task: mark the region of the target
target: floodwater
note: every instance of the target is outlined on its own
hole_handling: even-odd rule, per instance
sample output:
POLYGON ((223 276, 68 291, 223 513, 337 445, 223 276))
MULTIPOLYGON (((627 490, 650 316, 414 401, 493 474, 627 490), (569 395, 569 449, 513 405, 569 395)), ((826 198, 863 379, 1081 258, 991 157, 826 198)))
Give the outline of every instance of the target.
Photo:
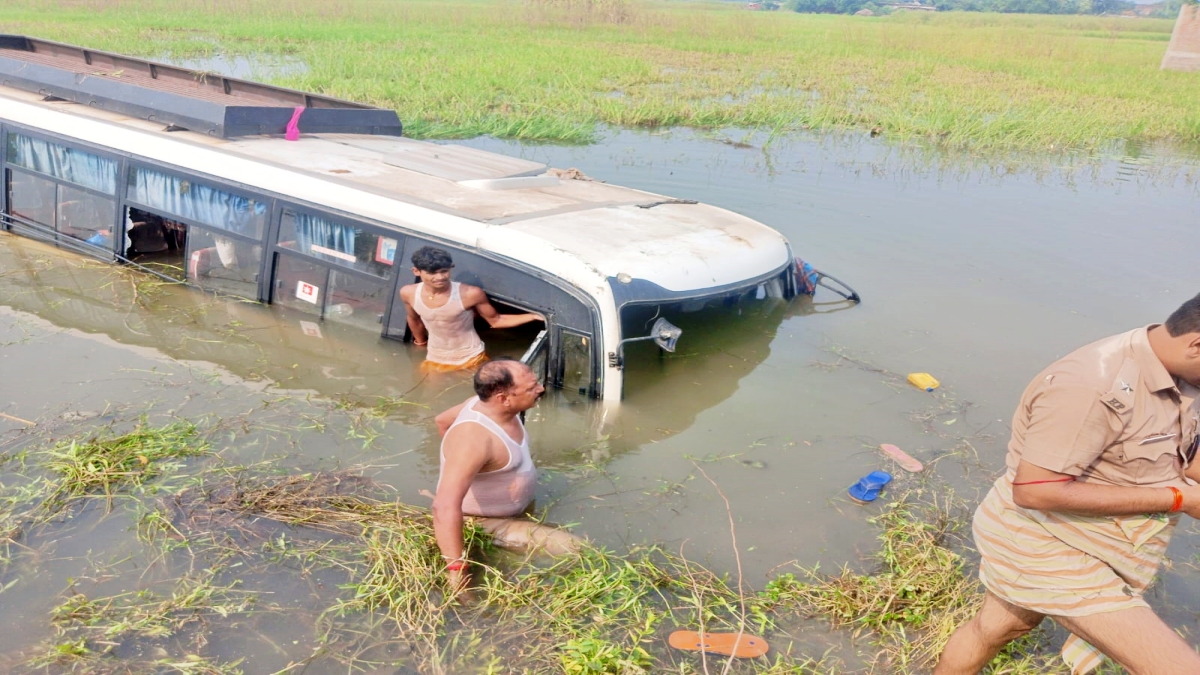
POLYGON ((268 82, 284 77, 303 74, 308 71, 308 66, 300 59, 283 55, 252 54, 248 55, 233 55, 218 53, 207 56, 182 58, 176 58, 169 55, 159 55, 155 61, 201 72, 261 82, 268 82))
MULTIPOLYGON (((892 492, 920 486, 956 493, 972 504, 1000 470, 1012 412, 1023 387, 1048 362, 1093 339, 1161 320, 1200 288, 1192 241, 1200 208, 1200 164, 1152 149, 1125 146, 1102 158, 1016 158, 993 162, 894 149, 880 139, 802 136, 772 140, 756 133, 612 132, 594 146, 554 147, 475 139, 470 145, 582 170, 593 178, 726 207, 780 229, 804 259, 851 285, 864 299, 855 307, 822 290, 814 301, 766 302, 726 312, 667 317, 685 329, 676 354, 663 357, 644 344, 630 350, 625 402, 614 413, 561 393, 550 394, 528 417, 535 456, 543 470, 536 505, 550 519, 617 551, 657 542, 729 574, 735 574, 734 535, 746 584, 757 589, 781 566, 861 567, 878 546, 870 519, 882 506, 850 503, 845 487, 875 468, 897 472, 892 492), (903 447, 931 468, 921 479, 900 472, 874 449, 885 441, 903 447), (931 372, 944 386, 930 394, 905 384, 904 373, 931 372)), ((297 314, 156 283, 33 242, 0 234, 0 414, 37 422, 35 427, 0 417, 0 453, 144 416, 159 423, 172 414, 221 428, 220 462, 296 472, 355 467, 415 504, 437 479, 437 439, 431 416, 470 395, 463 376, 418 377, 416 355, 404 345, 331 323, 306 333, 297 314), (364 412, 382 397, 395 402, 381 418, 364 412)), ((0 620, 8 627, 1 662, 27 655, 52 634, 47 614, 76 585, 96 593, 125 591, 170 575, 135 536, 138 508, 119 501, 111 514, 98 507, 30 535, 0 580, 0 620)), ((256 580, 277 602, 302 607, 294 616, 212 629, 208 654, 246 657, 245 672, 270 672, 313 654, 311 587, 283 574, 256 580)), ((1171 565, 1151 599, 1177 628, 1196 635, 1198 534, 1188 522, 1171 545, 1171 565)), ((488 335, 490 352, 519 354, 525 335, 488 335)), ((345 672, 345 664, 317 658, 305 673, 345 672)), ((793 634, 802 644, 821 644, 820 628, 809 624, 793 634)))

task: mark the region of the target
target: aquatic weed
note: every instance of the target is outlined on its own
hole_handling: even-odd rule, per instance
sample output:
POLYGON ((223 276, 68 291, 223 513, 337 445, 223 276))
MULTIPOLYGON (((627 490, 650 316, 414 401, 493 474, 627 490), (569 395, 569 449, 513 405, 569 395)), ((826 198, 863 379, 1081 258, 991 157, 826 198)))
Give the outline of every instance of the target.
POLYGON ((78 497, 99 493, 111 501, 115 490, 131 486, 137 486, 160 474, 162 467, 158 465, 161 460, 199 455, 207 452, 207 443, 200 439, 197 427, 190 422, 179 421, 158 427, 148 426, 143 419, 134 430, 124 434, 108 437, 97 435, 87 440, 71 439, 44 452, 47 458, 46 468, 56 476, 43 504, 45 508, 53 510, 78 497))
POLYGON ((216 582, 217 570, 207 569, 177 580, 166 595, 147 589, 94 598, 76 590, 51 611, 51 621, 57 632, 52 645, 26 663, 32 668, 41 668, 54 665, 88 673, 121 672, 170 672, 212 675, 233 675, 242 671, 237 668, 242 659, 221 664, 191 651, 171 657, 170 650, 179 651, 178 637, 183 630, 203 630, 210 619, 244 615, 254 609, 256 598, 254 594, 238 590, 235 584, 221 585, 216 582), (126 657, 117 658, 112 654, 117 647, 135 641, 144 647, 140 652, 161 654, 162 658, 144 661, 126 657))
MULTIPOLYGON (((671 653, 662 632, 673 627, 736 630, 742 623, 741 595, 721 577, 692 562, 657 547, 637 549, 621 555, 591 547, 551 561, 494 552, 481 530, 469 526, 465 532, 476 581, 461 599, 445 594, 443 566, 428 511, 369 496, 378 488, 356 475, 319 473, 278 477, 239 476, 188 490, 167 500, 176 517, 170 527, 192 540, 217 530, 227 536, 226 542, 254 560, 283 562, 307 575, 326 568, 346 575, 340 594, 317 618, 318 636, 328 656, 342 660, 350 667, 381 667, 396 660, 388 654, 399 649, 408 655, 402 660, 424 672, 457 672, 471 664, 482 671, 498 659, 531 672, 641 672, 636 669, 691 671, 693 655, 671 653), (329 532, 335 539, 314 539, 268 525, 272 523, 329 532)), ((807 672, 800 667, 813 662, 783 654, 742 665, 736 672, 807 672)), ((771 615, 752 612, 758 630, 774 629, 771 615)))
MULTIPOLYGON (((870 632, 881 649, 878 658, 893 673, 923 672, 933 665, 953 631, 977 612, 983 596, 982 587, 961 556, 951 548, 966 523, 964 505, 953 497, 917 490, 901 495, 872 520, 880 527, 881 550, 872 558, 878 567, 865 573, 853 572, 847 565, 835 574, 823 574, 817 569, 802 570, 800 579, 793 573, 781 574, 769 582, 756 598, 757 611, 773 615, 791 610, 830 620, 834 625, 870 632)), ((990 666, 992 672, 1028 675, 1063 671, 1056 658, 1047 654, 1044 632, 1036 631, 1008 646, 990 666)))

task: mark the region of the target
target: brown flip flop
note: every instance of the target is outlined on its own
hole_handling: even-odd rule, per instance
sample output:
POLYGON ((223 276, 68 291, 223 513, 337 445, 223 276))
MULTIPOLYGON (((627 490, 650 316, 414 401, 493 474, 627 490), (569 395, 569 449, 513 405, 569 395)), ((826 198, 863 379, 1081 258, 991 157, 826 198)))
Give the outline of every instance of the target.
POLYGON ((755 658, 766 654, 770 648, 765 639, 744 633, 740 636, 736 633, 698 633, 694 631, 679 630, 669 635, 669 645, 678 649, 693 651, 700 651, 722 655, 730 655, 740 658, 755 658))
POLYGON ((882 444, 879 446, 881 451, 896 461, 904 469, 909 472, 914 473, 921 472, 924 467, 922 463, 898 447, 892 444, 882 444))

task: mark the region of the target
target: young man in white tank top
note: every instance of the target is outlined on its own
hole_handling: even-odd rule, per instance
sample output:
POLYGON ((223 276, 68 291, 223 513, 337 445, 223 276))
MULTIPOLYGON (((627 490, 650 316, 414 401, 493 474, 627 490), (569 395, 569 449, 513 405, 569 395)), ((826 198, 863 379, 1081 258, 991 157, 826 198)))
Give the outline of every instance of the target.
POLYGON ((475 368, 486 360, 484 345, 474 328, 474 319, 477 314, 493 328, 509 328, 544 319, 536 314, 501 314, 493 307, 484 291, 478 287, 451 281, 452 259, 446 250, 425 246, 412 255, 413 273, 420 278, 420 282, 404 286, 399 291, 406 308, 407 320, 415 346, 427 348, 425 369, 443 371, 475 368))

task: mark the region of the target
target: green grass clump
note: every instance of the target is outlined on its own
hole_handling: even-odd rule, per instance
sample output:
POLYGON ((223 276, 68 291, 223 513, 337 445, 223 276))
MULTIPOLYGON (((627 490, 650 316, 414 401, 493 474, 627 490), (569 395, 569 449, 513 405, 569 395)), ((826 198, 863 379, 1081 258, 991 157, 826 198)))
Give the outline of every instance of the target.
POLYGON ((216 572, 210 569, 179 579, 169 593, 161 595, 149 590, 143 590, 94 599, 76 591, 51 611, 51 621, 57 631, 53 643, 45 652, 30 660, 29 665, 36 668, 55 666, 74 672, 99 673, 180 673, 202 675, 240 675, 239 659, 231 663, 219 663, 193 652, 180 654, 182 648, 177 638, 185 631, 203 631, 210 618, 244 615, 254 607, 255 596, 215 582, 216 572), (125 656, 117 657, 112 653, 123 644, 138 644, 140 653, 160 653, 162 658, 145 660, 125 656), (170 650, 177 653, 173 659, 169 654, 170 650))
MULTIPOLYGON (((882 550, 874 557, 878 567, 862 574, 845 567, 836 575, 825 575, 816 570, 805 571, 805 581, 786 573, 769 582, 758 597, 764 610, 777 613, 791 608, 811 616, 827 618, 836 626, 871 632, 880 648, 877 665, 892 673, 921 673, 933 666, 953 631, 975 614, 983 600, 983 587, 960 555, 949 548, 967 522, 961 505, 950 498, 935 498, 929 502, 921 502, 922 493, 910 492, 889 505, 874 521, 881 527, 882 550)), ((1040 629, 1009 645, 990 665, 988 672, 1021 675, 1069 672, 1040 629)))
POLYGON ((634 647, 627 653, 621 646, 604 640, 592 638, 570 639, 562 647, 561 659, 563 672, 567 675, 597 675, 611 673, 619 675, 633 675, 649 672, 649 668, 653 663, 649 654, 640 647, 634 647))
MULTIPOLYGON (((314 574, 323 569, 345 572, 340 595, 319 615, 318 640, 353 668, 397 665, 379 650, 380 645, 402 642, 403 663, 424 673, 485 671, 501 662, 513 672, 619 673, 698 672, 702 664, 697 655, 667 648, 666 634, 677 628, 711 631, 774 630, 773 619, 755 608, 755 597, 744 598, 723 578, 690 561, 657 548, 638 549, 622 556, 587 546, 579 553, 549 561, 496 552, 472 525, 465 530, 475 579, 461 598, 446 593, 444 568, 428 511, 372 497, 370 481, 345 474, 321 473, 268 478, 241 477, 193 488, 169 499, 179 516, 166 531, 195 541, 216 530, 236 541, 241 553, 254 559, 268 553, 274 561, 314 574), (266 525, 270 522, 336 533, 334 540, 286 535, 266 525)), ((733 672, 816 673, 814 661, 794 657, 785 646, 766 658, 738 664, 733 672)))
POLYGON ((602 125, 758 128, 778 133, 802 129, 869 130, 887 137, 983 152, 1090 150, 1121 140, 1200 143, 1200 93, 1191 74, 1158 70, 1173 21, 1116 17, 904 12, 878 18, 747 11, 732 3, 673 3, 627 0, 450 0, 446 2, 363 0, 12 0, 0 8, 6 30, 149 57, 244 56, 303 64, 303 71, 260 71, 258 79, 397 109, 410 136, 429 138, 491 136, 553 142, 590 142, 602 125))
POLYGON ((159 427, 151 427, 142 422, 132 432, 112 437, 95 436, 87 440, 72 439, 46 451, 46 467, 55 477, 44 506, 59 507, 73 499, 91 494, 101 494, 111 499, 115 490, 140 485, 161 473, 163 469, 158 463, 163 460, 198 455, 207 451, 207 444, 199 438, 197 427, 189 422, 176 422, 159 427))

